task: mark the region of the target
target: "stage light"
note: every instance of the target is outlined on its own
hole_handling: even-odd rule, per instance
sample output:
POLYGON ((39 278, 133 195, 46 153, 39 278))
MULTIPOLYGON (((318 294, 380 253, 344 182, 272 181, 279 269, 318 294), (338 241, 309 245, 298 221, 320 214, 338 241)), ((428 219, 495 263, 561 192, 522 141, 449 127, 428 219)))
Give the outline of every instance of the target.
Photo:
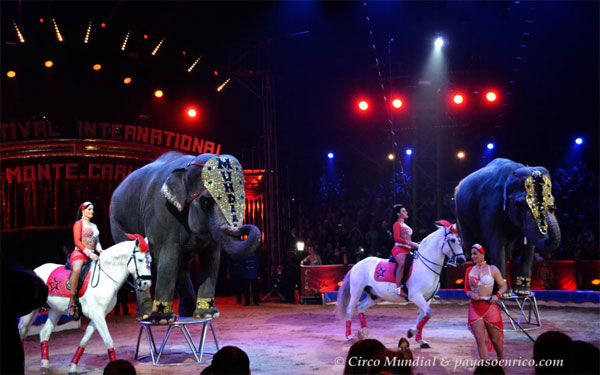
POLYGON ((596 286, 600 285, 600 279, 593 279, 591 282, 592 285, 596 286))
POLYGON ((369 108, 369 105, 367 101, 363 100, 361 100, 360 102, 359 100, 358 106, 360 110, 365 111, 369 108))
POLYGON ((121 47, 121 50, 124 51, 126 47, 130 34, 131 29, 130 31, 129 29, 125 37, 121 47))
POLYGON ((584 138, 578 137, 575 139, 575 143, 578 145, 579 145, 583 144, 584 140, 582 139, 584 138))
POLYGON ((57 24, 54 18, 52 20, 54 27, 56 33, 57 39, 59 42, 63 42, 63 38, 61 34, 57 24))
POLYGON ((152 52, 151 55, 154 56, 156 55, 159 49, 162 45, 165 39, 165 37, 164 36, 156 46, 152 52))
POLYGON ((164 97, 163 96, 164 94, 162 90, 157 90, 154 92, 154 96, 158 98, 164 97))
POLYGON ((409 156, 413 154, 413 150, 409 148, 405 150, 406 155, 409 156))
POLYGON ((124 83, 125 84, 130 84, 132 82, 132 78, 128 77, 126 77, 126 79, 125 77, 123 81, 124 83))
POLYGON ((497 94, 493 91, 487 91, 485 95, 486 100, 491 103, 495 102, 497 99, 497 94))
POLYGON ((460 278, 458 279, 456 279, 455 284, 460 285, 458 284, 463 284, 464 280, 465 279, 460 278))
POLYGON ((184 51, 186 50, 182 51, 182 55, 186 55, 186 51, 184 51))
POLYGON ((21 43, 25 43, 25 40, 21 32, 16 23, 16 22, 13 21, 13 24, 16 30, 18 39, 21 43))
POLYGON ((457 154, 457 156, 459 159, 463 159, 465 157, 465 153, 463 151, 459 151, 457 154))
POLYGON ((101 27, 104 28, 106 27, 106 25, 103 21, 103 23, 101 23, 101 27))
POLYGON ((54 65, 53 62, 54 61, 48 60, 44 63, 45 67, 50 68, 54 65))
POLYGON ((12 71, 9 71, 6 73, 7 77, 12 78, 14 78, 16 76, 16 72, 11 70, 12 71))
POLYGON ((299 240, 296 244, 296 247, 298 251, 304 251, 305 246, 304 242, 300 241, 299 240))
POLYGON ((217 92, 221 92, 226 85, 230 82, 231 78, 227 78, 222 84, 217 87, 217 92))
POLYGON ((392 161, 393 160, 395 159, 395 155, 393 153, 389 153, 391 154, 388 154, 388 159, 392 161))
POLYGON ((89 40, 89 38, 91 31, 92 21, 90 21, 88 25, 84 39, 84 44, 87 44, 89 40))
POLYGON ((402 100, 400 98, 396 98, 392 100, 392 106, 397 109, 401 108, 403 104, 402 100))
POLYGON ((39 21, 40 23, 44 23, 44 18, 40 18, 39 21))
POLYGON ((143 37, 144 39, 148 39, 148 35, 146 34, 144 34, 143 37))
POLYGON ((434 45, 436 50, 440 50, 443 46, 444 45, 444 41, 442 37, 437 37, 434 42, 434 45))
POLYGON ((188 117, 193 118, 197 117, 197 110, 194 108, 188 108, 186 112, 188 117))
POLYGON ((97 71, 101 70, 102 67, 101 64, 94 64, 93 66, 93 70, 97 71))
POLYGON ((463 95, 459 94, 455 94, 452 99, 452 100, 455 104, 460 105, 464 103, 464 99, 463 95))
MULTIPOLYGON (((189 72, 190 72, 194 69, 197 64, 202 58, 202 56, 199 56, 194 62, 187 70, 189 72)), ((185 55, 185 52, 184 53, 185 55)))
POLYGON ((330 152, 327 154, 327 156, 329 159, 333 159, 334 157, 334 153, 330 152))
POLYGON ((490 150, 494 149, 495 146, 494 143, 490 142, 491 143, 488 143, 486 147, 487 147, 488 150, 490 150))

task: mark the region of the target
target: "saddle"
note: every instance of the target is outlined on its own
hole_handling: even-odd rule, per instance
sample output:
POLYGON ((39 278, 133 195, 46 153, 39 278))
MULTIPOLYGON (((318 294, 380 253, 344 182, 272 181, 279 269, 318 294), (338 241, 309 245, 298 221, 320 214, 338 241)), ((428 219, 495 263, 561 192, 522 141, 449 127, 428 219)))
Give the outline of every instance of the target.
MULTIPOLYGON (((72 273, 72 267, 68 257, 65 266, 60 266, 53 270, 48 278, 47 283, 50 295, 54 295, 66 297, 70 297, 70 277, 72 273)), ((83 296, 87 289, 90 274, 89 271, 91 264, 91 260, 87 260, 82 266, 78 282, 78 288, 75 295, 79 298, 83 296)))
MULTIPOLYGON (((389 261, 383 260, 379 262, 375 269, 374 277, 375 281, 388 282, 396 283, 396 270, 398 265, 394 258, 391 255, 389 261)), ((413 252, 411 252, 406 258, 404 266, 404 274, 402 284, 406 285, 406 281, 410 278, 412 271, 412 266, 414 258, 413 252)))

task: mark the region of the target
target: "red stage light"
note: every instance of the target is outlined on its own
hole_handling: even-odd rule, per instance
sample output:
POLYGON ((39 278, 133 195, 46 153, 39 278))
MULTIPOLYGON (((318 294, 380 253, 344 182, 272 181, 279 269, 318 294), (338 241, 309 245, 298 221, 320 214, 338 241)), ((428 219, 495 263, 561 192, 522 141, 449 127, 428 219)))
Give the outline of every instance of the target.
POLYGON ((41 17, 39 20, 40 23, 43 23, 44 21, 43 17, 42 19, 41 17))
POLYGON ((188 117, 193 118, 197 117, 198 114, 196 109, 194 108, 188 108, 186 112, 188 117))
POLYGON ((148 35, 146 34, 144 34, 143 37, 144 39, 148 39, 148 35))
POLYGON ((396 98, 392 100, 392 106, 397 109, 401 108, 403 104, 403 102, 400 98, 396 98))
POLYGON ((497 94, 493 91, 487 91, 485 95, 486 100, 491 103, 496 101, 497 99, 497 94))
POLYGON ((368 101, 362 100, 358 102, 358 108, 362 111, 366 111, 369 107, 368 101))
POLYGON ((216 76, 219 74, 217 70, 215 70, 214 73, 215 77, 216 76))
POLYGON ((154 93, 155 97, 159 98, 163 97, 164 94, 162 90, 156 90, 154 93))
POLYGON ((464 103, 464 99, 463 95, 459 94, 455 94, 452 99, 452 100, 455 104, 460 105, 464 103))
POLYGON ((105 23, 101 23, 101 27, 104 28, 106 27, 106 24, 105 23))

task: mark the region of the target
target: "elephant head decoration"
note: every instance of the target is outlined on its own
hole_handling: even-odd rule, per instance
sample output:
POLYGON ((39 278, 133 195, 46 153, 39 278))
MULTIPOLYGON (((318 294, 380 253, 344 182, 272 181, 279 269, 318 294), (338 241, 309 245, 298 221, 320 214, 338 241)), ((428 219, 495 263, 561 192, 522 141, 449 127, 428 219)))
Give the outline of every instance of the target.
POLYGON ((558 222, 555 215, 554 199, 551 192, 552 186, 549 173, 544 167, 528 167, 507 159, 498 158, 464 178, 456 188, 456 211, 464 246, 467 250, 475 243, 481 243, 489 251, 491 263, 497 266, 506 278, 505 253, 511 248, 514 241, 522 240, 520 267, 514 283, 514 292, 523 295, 530 295, 531 269, 535 248, 543 252, 555 250, 559 245, 561 237, 558 222))
POLYGON ((256 226, 243 224, 245 199, 243 169, 235 156, 206 154, 191 156, 172 152, 163 155, 153 162, 131 173, 117 188, 112 196, 110 213, 111 231, 114 241, 120 241, 126 232, 140 233, 149 238, 150 249, 157 264, 155 299, 152 304, 149 293, 138 295, 138 316, 166 323, 175 319, 172 302, 175 290, 179 297, 179 315, 200 318, 218 316, 219 312, 214 303, 214 298, 221 248, 234 258, 240 258, 252 254, 260 243, 261 233, 256 226), (189 262, 197 253, 199 257, 199 270, 200 286, 195 294, 189 275, 189 262))

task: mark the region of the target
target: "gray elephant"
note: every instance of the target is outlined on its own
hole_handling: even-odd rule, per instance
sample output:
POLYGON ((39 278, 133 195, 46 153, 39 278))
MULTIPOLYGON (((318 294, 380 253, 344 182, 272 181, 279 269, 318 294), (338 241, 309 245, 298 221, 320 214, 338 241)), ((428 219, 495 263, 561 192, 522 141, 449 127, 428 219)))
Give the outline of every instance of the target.
POLYGON ((154 320, 164 324, 175 319, 172 302, 176 289, 179 297, 179 315, 197 318, 216 317, 219 312, 214 303, 215 288, 219 266, 221 248, 234 258, 244 257, 253 253, 260 242, 261 232, 256 226, 243 224, 245 199, 243 169, 234 156, 206 154, 192 156, 171 152, 161 156, 153 162, 131 173, 115 190, 111 199, 110 212, 111 233, 115 242, 119 242, 126 238, 124 233, 139 233, 149 238, 149 246, 156 264, 157 274, 155 289, 155 299, 153 305, 149 293, 138 295, 138 318, 154 320), (199 253, 200 285, 196 297, 189 275, 189 264, 195 253, 199 253), (248 236, 244 241, 240 236, 248 236))
POLYGON ((515 279, 514 292, 521 295, 530 295, 531 269, 535 248, 543 252, 555 250, 559 245, 561 238, 559 226, 555 214, 554 198, 551 193, 551 183, 549 173, 544 167, 530 167, 507 159, 499 158, 464 178, 458 185, 455 192, 456 212, 465 249, 468 251, 475 242, 484 246, 492 264, 497 266, 506 278, 505 261, 506 251, 510 249, 513 241, 522 241, 520 267, 515 279))

